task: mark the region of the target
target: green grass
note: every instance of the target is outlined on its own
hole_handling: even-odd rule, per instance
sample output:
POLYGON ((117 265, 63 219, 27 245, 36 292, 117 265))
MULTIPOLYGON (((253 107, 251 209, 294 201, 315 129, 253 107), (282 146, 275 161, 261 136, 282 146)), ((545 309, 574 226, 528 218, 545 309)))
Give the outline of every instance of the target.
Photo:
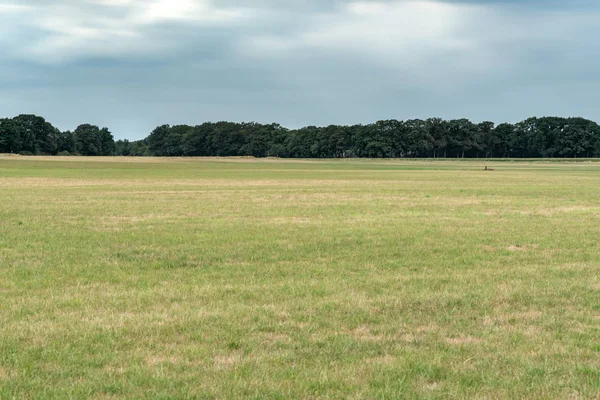
POLYGON ((487 162, 495 171, 482 171, 484 162, 337 160, 321 161, 64 158, 0 157, 0 399, 55 398, 281 398, 340 398, 596 398, 600 396, 600 162, 567 163, 487 162))

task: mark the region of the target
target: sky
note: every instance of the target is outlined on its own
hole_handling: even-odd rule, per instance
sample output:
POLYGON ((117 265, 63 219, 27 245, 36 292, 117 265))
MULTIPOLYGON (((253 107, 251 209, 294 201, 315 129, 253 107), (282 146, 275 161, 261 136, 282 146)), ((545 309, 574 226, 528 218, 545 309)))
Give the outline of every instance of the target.
POLYGON ((600 122, 600 2, 593 0, 461 0, 376 0, 0 0, 0 118, 30 113, 40 115, 62 130, 73 129, 83 122, 110 128, 116 138, 142 139, 161 124, 199 124, 212 120, 276 122, 291 128, 314 125, 369 123, 380 119, 445 118, 468 118, 474 121, 516 122, 531 116, 583 116, 600 122))

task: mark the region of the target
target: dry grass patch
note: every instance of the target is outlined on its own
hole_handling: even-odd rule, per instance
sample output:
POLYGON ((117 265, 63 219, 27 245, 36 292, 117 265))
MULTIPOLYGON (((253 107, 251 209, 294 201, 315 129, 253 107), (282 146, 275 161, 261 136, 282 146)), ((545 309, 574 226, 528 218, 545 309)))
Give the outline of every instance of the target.
POLYGON ((518 322, 527 321, 529 322, 538 320, 543 317, 543 312, 539 310, 528 310, 526 311, 516 312, 500 315, 497 318, 498 321, 503 322, 512 322, 516 321, 518 322))
POLYGON ((377 357, 373 357, 366 359, 366 363, 371 364, 380 365, 384 365, 388 366, 393 365, 396 361, 397 360, 394 356, 387 354, 377 357))
POLYGON ((596 214, 600 209, 597 207, 593 207, 577 205, 578 206, 569 206, 553 207, 543 208, 536 210, 536 213, 546 216, 551 216, 562 213, 570 213, 577 212, 586 213, 593 212, 596 214))
POLYGON ((488 316, 484 317, 483 322, 484 326, 489 326, 497 324, 504 325, 509 324, 535 323, 543 317, 543 313, 538 310, 527 310, 529 311, 513 312, 504 313, 500 312, 492 316, 488 316))
POLYGON ((527 245, 512 245, 507 247, 506 249, 511 252, 524 252, 536 250, 539 246, 540 245, 534 244, 531 244, 527 245))
MULTIPOLYGON (((104 371, 111 375, 122 375, 126 373, 127 371, 126 367, 120 366, 116 366, 108 365, 104 367, 104 371)), ((149 365, 148 361, 146 361, 146 364, 149 365)))
POLYGON ((424 383, 422 387, 425 391, 435 391, 441 389, 442 386, 440 382, 427 382, 429 383, 424 383))
POLYGON ((403 333, 405 334, 401 334, 396 338, 399 340, 406 343, 414 343, 417 341, 417 337, 415 335, 408 333, 403 333))
POLYGON ((6 368, 2 367, 0 367, 0 380, 5 381, 9 380, 11 378, 10 374, 6 368))
POLYGON ((311 218, 295 217, 291 216, 289 217, 275 217, 266 219, 266 223, 269 225, 318 225, 322 223, 323 219, 315 218, 311 218))
POLYGON ((241 364, 244 360, 244 356, 243 351, 234 351, 229 354, 216 356, 213 359, 214 365, 216 369, 223 370, 229 370, 234 369, 241 364))
POLYGON ((439 333, 441 329, 440 325, 434 324, 431 324, 427 325, 422 325, 415 327, 414 331, 421 334, 426 333, 439 333))
POLYGON ((478 344, 482 343, 482 339, 477 338, 470 336, 464 336, 462 337, 445 338, 445 342, 452 345, 463 345, 478 344))
POLYGON ((358 341, 379 342, 386 340, 385 336, 381 334, 377 334, 373 333, 370 327, 366 326, 361 326, 351 331, 351 334, 354 339, 358 341))
POLYGON ((145 359, 145 361, 146 365, 150 367, 154 367, 159 365, 166 364, 176 365, 181 363, 181 359, 180 357, 172 356, 167 357, 165 356, 160 356, 156 355, 158 356, 150 356, 145 359))
POLYGON ((289 335, 279 333, 271 332, 267 333, 265 333, 261 334, 261 343, 269 344, 288 343, 292 341, 292 340, 289 335))

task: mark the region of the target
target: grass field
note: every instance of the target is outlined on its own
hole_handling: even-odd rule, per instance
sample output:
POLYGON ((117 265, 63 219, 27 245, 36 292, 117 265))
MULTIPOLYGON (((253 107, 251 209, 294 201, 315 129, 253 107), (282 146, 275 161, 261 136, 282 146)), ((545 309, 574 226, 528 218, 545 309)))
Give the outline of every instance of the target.
POLYGON ((483 162, 366 161, 319 161, 66 158, 0 157, 0 399, 55 398, 207 398, 303 399, 494 398, 599 398, 600 390, 600 163, 490 162, 495 171, 483 171, 483 162))

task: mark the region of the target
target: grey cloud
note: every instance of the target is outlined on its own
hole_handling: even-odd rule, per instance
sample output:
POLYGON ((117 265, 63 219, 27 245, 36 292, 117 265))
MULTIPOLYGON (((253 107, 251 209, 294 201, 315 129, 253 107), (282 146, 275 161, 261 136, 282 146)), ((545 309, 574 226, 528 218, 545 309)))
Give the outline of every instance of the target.
POLYGON ((256 1, 224 0, 220 1, 178 0, 181 8, 146 14, 148 4, 160 4, 155 0, 70 0, 54 1, 31 0, 19 2, 20 7, 0 8, 0 50, 6 57, 0 61, 0 114, 39 113, 63 129, 73 129, 77 123, 86 122, 109 126, 118 137, 142 138, 156 125, 164 123, 199 123, 211 119, 275 121, 291 126, 314 124, 369 122, 381 118, 467 117, 477 120, 514 121, 535 114, 579 115, 600 118, 594 106, 600 84, 595 72, 600 65, 600 49, 594 38, 599 32, 600 7, 580 1, 559 5, 553 2, 461 1, 420 2, 416 1, 256 1))

